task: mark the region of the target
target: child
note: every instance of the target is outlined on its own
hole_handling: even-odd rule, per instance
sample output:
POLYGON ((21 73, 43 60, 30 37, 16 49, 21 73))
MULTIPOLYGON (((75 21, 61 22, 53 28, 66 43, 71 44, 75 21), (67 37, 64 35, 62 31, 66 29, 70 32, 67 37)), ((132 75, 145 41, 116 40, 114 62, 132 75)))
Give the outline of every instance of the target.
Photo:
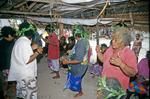
MULTIPOLYGON (((97 62, 90 67, 89 70, 90 74, 92 74, 92 77, 99 76, 100 76, 103 68, 103 64, 99 61, 97 59, 97 62)), ((104 53, 107 49, 108 48, 106 44, 102 43, 104 44, 99 45, 101 46, 101 51, 104 55, 104 53)))
POLYGON ((139 53, 142 46, 142 40, 140 36, 140 34, 136 34, 136 40, 134 41, 132 49, 135 53, 137 57, 138 60, 139 53))

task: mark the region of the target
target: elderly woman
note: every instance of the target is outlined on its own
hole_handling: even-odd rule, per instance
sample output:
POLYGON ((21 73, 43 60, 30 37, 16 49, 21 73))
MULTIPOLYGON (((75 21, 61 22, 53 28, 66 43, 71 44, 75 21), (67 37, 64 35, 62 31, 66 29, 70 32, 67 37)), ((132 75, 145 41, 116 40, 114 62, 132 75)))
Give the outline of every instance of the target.
MULTIPOLYGON (((130 47, 128 47, 130 43, 131 39, 130 33, 128 29, 124 27, 121 27, 119 28, 113 32, 112 37, 112 44, 102 56, 102 52, 101 54, 100 49, 97 45, 96 50, 98 57, 98 59, 103 62, 103 66, 102 77, 106 77, 106 85, 109 86, 110 90, 111 88, 115 89, 120 88, 124 90, 124 93, 128 87, 129 83, 129 78, 135 76, 137 72, 137 62, 136 57, 133 51, 128 48, 130 47)), ((110 92, 107 92, 108 90, 106 92, 102 90, 99 91, 102 92, 102 96, 104 97, 108 96, 108 93, 110 92)), ((112 98, 106 98, 109 99, 115 99, 115 97, 110 97, 112 98)), ((102 99, 104 99, 103 97, 102 99)))

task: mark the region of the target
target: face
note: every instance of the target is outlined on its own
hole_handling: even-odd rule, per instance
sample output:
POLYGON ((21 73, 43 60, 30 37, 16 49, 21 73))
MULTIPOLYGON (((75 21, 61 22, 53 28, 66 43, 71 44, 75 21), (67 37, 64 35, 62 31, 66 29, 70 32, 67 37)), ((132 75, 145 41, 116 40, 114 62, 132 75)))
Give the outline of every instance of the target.
POLYGON ((140 35, 136 35, 136 36, 137 41, 140 37, 140 35))
POLYGON ((105 47, 101 47, 101 52, 104 53, 105 52, 107 48, 105 47))
POLYGON ((80 40, 79 39, 76 35, 75 38, 76 40, 80 40))
POLYGON ((114 38, 112 40, 112 45, 113 49, 119 49, 120 48, 122 44, 120 39, 114 38))
POLYGON ((14 40, 14 37, 10 35, 8 35, 7 40, 10 41, 14 40))

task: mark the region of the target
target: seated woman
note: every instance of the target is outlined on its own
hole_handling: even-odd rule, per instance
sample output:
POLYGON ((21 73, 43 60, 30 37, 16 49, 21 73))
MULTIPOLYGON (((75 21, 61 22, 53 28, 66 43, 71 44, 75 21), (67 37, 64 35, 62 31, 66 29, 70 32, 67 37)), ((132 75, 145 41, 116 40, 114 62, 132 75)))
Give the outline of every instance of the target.
MULTIPOLYGON (((90 67, 89 70, 90 74, 92 74, 92 77, 99 76, 100 76, 103 68, 103 63, 101 61, 97 60, 97 62, 90 67)), ((108 46, 104 43, 100 45, 100 49, 102 53, 103 54, 104 54, 108 47, 106 47, 108 46)))
POLYGON ((128 97, 130 97, 132 93, 136 93, 139 97, 141 99, 146 99, 144 98, 148 95, 146 94, 149 93, 149 72, 150 58, 150 51, 147 51, 146 58, 141 59, 141 60, 138 64, 138 71, 137 75, 136 75, 134 80, 130 82, 132 83, 129 84, 129 88, 128 90, 129 92, 128 97))

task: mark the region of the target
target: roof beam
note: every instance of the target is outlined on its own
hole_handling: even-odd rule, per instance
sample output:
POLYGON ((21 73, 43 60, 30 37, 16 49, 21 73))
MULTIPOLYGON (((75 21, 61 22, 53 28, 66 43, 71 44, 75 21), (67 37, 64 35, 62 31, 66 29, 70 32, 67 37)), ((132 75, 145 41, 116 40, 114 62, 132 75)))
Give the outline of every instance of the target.
POLYGON ((0 13, 3 14, 8 14, 17 15, 21 15, 34 16, 52 16, 52 15, 45 13, 40 13, 30 12, 26 12, 12 11, 0 10, 0 13))
MULTIPOLYGON (((36 11, 41 8, 44 4, 37 4, 34 8, 30 9, 30 12, 32 12, 36 11)), ((42 11, 42 13, 43 13, 43 12, 42 11)))
POLYGON ((26 2, 25 0, 24 2, 17 4, 19 5, 14 6, 14 8, 18 8, 27 3, 26 2))
POLYGON ((31 10, 36 4, 36 2, 35 2, 31 4, 28 9, 31 10))
MULTIPOLYGON (((25 0, 28 1, 36 2, 45 3, 49 3, 56 2, 56 0, 52 1, 54 0, 25 0)), ((57 0, 57 1, 58 1, 59 0, 57 0)))

